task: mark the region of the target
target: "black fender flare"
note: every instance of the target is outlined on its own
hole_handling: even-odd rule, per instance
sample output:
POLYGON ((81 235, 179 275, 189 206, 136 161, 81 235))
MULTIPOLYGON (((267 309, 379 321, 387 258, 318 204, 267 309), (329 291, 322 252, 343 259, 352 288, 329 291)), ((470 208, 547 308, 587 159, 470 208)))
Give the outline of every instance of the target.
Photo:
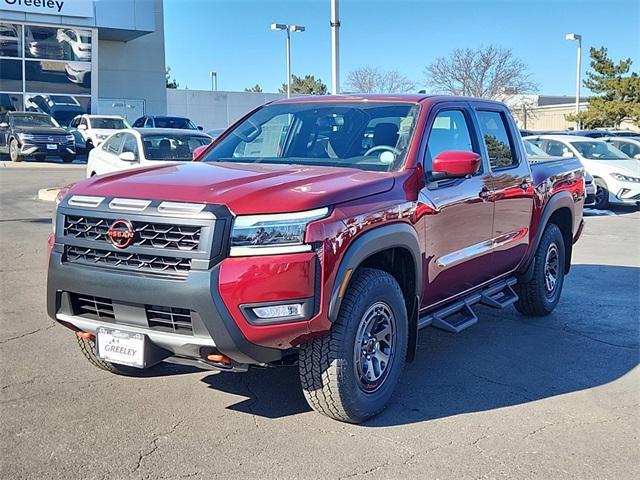
MULTIPOLYGON (((421 295, 423 274, 422 253, 417 233, 411 224, 404 223, 395 223, 389 225, 377 227, 360 235, 353 240, 341 260, 332 288, 328 312, 328 318, 332 323, 337 319, 342 299, 340 295, 341 286, 344 282, 349 271, 353 272, 364 261, 369 257, 379 252, 393 248, 403 248, 409 251, 413 259, 416 276, 415 281, 415 298, 421 295)), ((408 311, 410 318, 413 312, 408 311)))
MULTIPOLYGON (((575 204, 570 192, 564 190, 553 195, 548 201, 544 208, 540 218, 539 227, 534 238, 531 241, 531 247, 529 257, 521 270, 520 269, 519 280, 523 282, 527 282, 531 280, 535 264, 534 258, 543 234, 551 216, 557 211, 562 208, 568 208, 571 215, 571 236, 573 236, 574 210, 575 204)), ((570 240, 566 253, 568 262, 570 263, 572 243, 570 240)))

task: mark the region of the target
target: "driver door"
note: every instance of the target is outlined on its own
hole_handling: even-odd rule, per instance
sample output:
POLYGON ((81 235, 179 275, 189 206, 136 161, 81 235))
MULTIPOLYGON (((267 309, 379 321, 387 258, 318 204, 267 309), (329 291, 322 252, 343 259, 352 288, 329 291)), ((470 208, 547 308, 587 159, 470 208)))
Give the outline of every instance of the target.
POLYGON ((480 143, 474 118, 467 104, 463 102, 443 103, 433 109, 427 122, 428 137, 425 150, 424 163, 427 184, 419 194, 419 208, 427 212, 422 218, 423 225, 418 225, 418 231, 422 232, 426 255, 423 260, 424 279, 421 308, 433 306, 485 282, 491 278, 490 260, 494 207, 491 190, 491 178, 486 157, 480 143), (481 170, 472 177, 432 181, 432 161, 440 152, 451 151, 472 151, 482 156, 481 170))

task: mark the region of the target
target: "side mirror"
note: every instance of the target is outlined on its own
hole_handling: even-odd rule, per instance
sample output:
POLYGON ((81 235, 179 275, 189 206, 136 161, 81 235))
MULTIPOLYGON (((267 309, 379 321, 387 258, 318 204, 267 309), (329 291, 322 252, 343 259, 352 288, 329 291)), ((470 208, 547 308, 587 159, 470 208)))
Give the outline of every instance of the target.
POLYGON ((209 146, 207 145, 202 145, 200 146, 195 148, 192 153, 192 158, 193 160, 197 160, 207 148, 209 146))
POLYGON ((1 123, 0 124, 0 128, 5 129, 9 127, 9 124, 7 122, 3 122, 1 123))
POLYGON ((132 163, 137 161, 137 160, 133 152, 123 152, 119 155, 119 159, 123 161, 132 163))
POLYGON ((86 130, 87 128, 87 126, 83 124, 79 124, 81 125, 78 125, 77 129, 80 130, 86 130))
POLYGON ((481 156, 475 152, 450 150, 442 152, 435 157, 432 162, 432 178, 435 180, 441 180, 447 178, 462 178, 473 175, 478 172, 481 164, 481 156))
POLYGON ((635 154, 633 158, 637 160, 640 160, 640 154, 635 154))
POLYGON ((197 126, 197 128, 199 131, 203 131, 204 130, 203 126, 197 126))
POLYGON ((572 158, 574 156, 571 152, 567 151, 562 153, 562 158, 572 158))

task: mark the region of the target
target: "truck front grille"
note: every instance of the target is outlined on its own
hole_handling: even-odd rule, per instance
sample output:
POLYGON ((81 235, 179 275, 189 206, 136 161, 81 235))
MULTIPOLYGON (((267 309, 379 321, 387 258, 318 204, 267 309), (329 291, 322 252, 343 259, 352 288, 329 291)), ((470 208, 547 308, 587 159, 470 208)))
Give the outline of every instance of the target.
POLYGON ((65 258, 68 262, 127 269, 147 273, 151 273, 168 274, 180 276, 186 276, 191 268, 191 260, 187 258, 131 253, 124 251, 121 252, 67 245, 65 248, 65 258))
POLYGON ((72 299, 74 307, 75 313, 80 316, 88 316, 91 318, 102 320, 113 321, 114 317, 114 313, 112 301, 107 298, 85 295, 73 294, 72 299))
POLYGON ((187 309, 154 305, 145 305, 147 320, 150 328, 177 333, 192 333, 193 329, 192 324, 191 311, 187 309))
MULTIPOLYGON (((161 249, 187 251, 193 251, 198 249, 200 242, 201 226, 194 226, 132 221, 135 234, 133 245, 151 247, 161 249)), ((64 226, 64 234, 74 238, 91 240, 108 243, 107 233, 111 224, 113 223, 113 219, 83 216, 66 215, 64 226)))

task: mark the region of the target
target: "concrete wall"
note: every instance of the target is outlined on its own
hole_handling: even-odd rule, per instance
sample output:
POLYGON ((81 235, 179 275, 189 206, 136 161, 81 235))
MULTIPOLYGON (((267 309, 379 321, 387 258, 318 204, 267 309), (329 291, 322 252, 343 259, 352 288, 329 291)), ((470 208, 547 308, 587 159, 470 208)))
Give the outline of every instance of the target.
POLYGON ((250 110, 269 101, 286 98, 285 94, 268 93, 208 91, 173 89, 166 89, 167 103, 167 113, 171 115, 184 116, 190 118, 198 125, 202 125, 206 131, 215 128, 225 128, 250 110))
POLYGON ((154 32, 126 42, 101 39, 99 30, 98 55, 98 99, 109 98, 135 100, 145 100, 145 113, 163 115, 167 110, 167 102, 165 72, 164 30, 163 19, 163 7, 162 0, 152 0, 154 8, 153 15, 155 26, 154 32))

